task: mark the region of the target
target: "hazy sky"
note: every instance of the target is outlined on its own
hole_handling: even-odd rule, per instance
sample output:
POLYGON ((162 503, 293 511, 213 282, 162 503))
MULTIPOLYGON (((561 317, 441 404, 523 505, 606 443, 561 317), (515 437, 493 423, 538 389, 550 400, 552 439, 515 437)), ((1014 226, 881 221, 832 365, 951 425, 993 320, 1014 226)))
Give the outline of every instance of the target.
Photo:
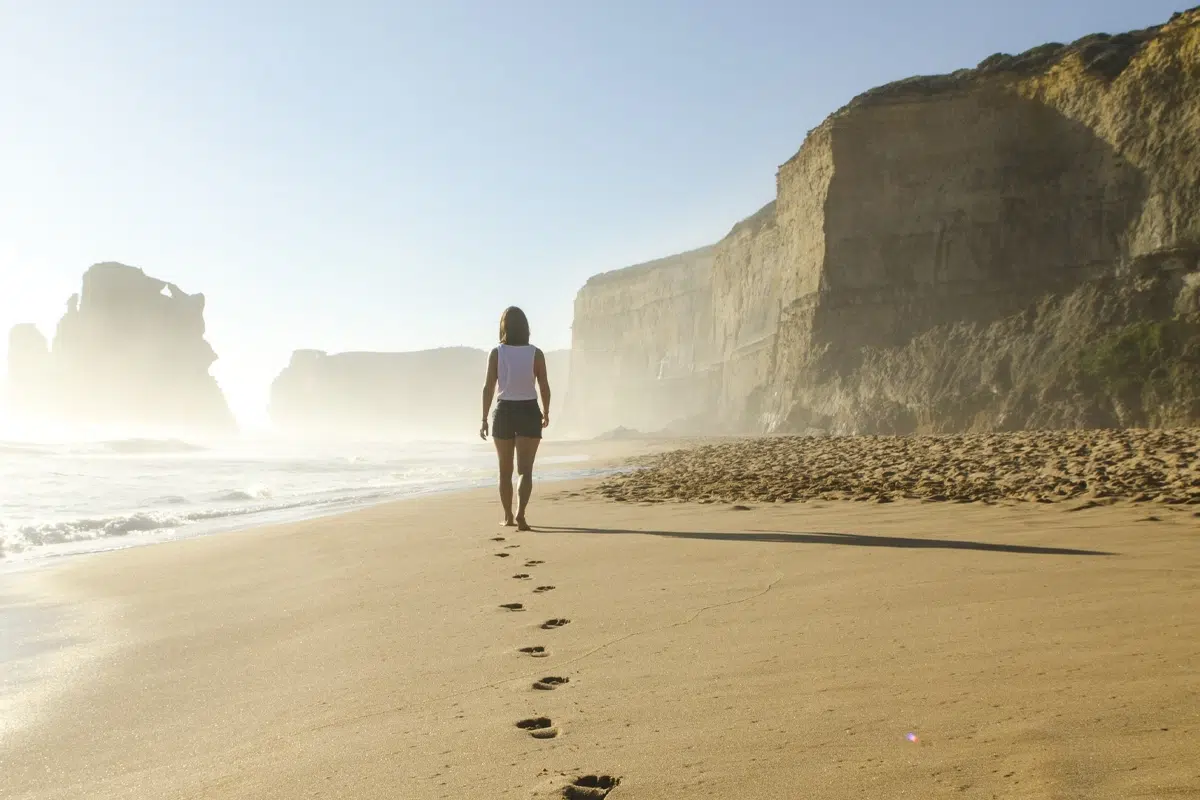
POLYGON ((240 418, 252 424, 264 416, 268 384, 295 348, 401 350, 458 344, 491 346, 500 309, 515 302, 529 311, 537 343, 548 349, 568 346, 573 295, 589 275, 714 241, 773 196, 775 169, 798 149, 808 129, 863 89, 901 77, 971 66, 990 54, 1162 22, 1191 0, 1011 0, 1007 2, 702 0, 439 0, 428 2, 173 2, 169 0, 0 0, 0 330, 20 321, 37 321, 48 335, 87 265, 117 260, 207 295, 209 339, 222 358, 213 369, 240 418))

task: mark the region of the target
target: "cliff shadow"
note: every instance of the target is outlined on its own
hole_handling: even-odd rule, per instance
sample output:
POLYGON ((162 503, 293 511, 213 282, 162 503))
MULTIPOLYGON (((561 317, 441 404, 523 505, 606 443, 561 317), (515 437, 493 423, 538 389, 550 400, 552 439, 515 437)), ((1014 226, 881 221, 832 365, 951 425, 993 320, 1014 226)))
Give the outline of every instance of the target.
POLYGON ((981 87, 924 98, 921 102, 881 103, 839 117, 832 137, 835 168, 824 208, 826 250, 821 299, 813 328, 818 340, 830 343, 839 368, 854 367, 861 347, 899 347, 926 330, 954 322, 988 323, 1020 311, 1049 292, 1068 291, 1129 258, 1129 236, 1148 198, 1149 178, 1086 125, 1041 102, 1022 96, 1008 86, 981 87))
POLYGON ((771 544, 799 544, 916 549, 949 549, 1032 555, 1085 556, 1114 556, 1120 554, 1104 551, 1023 545, 1016 545, 976 541, 896 537, 850 533, 810 532, 748 531, 735 533, 554 526, 535 526, 534 531, 613 535, 641 535, 680 539, 713 541, 749 542, 771 544))

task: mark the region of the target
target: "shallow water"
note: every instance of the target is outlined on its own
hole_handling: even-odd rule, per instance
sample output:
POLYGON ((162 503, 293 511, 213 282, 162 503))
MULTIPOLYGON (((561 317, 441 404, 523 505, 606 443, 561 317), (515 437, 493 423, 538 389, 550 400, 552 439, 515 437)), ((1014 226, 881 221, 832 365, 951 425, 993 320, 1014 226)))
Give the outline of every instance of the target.
MULTIPOLYGON (((321 516, 427 493, 490 485, 495 482, 495 452, 489 444, 444 442, 305 444, 253 439, 208 448, 179 440, 122 439, 107 441, 41 443, 0 441, 0 740, 22 726, 47 690, 84 675, 66 675, 61 663, 87 643, 75 639, 74 609, 57 606, 39 592, 23 592, 20 577, 36 577, 39 568, 60 557, 157 543, 185 537, 321 516)), ((541 455, 537 461, 541 480, 585 477, 606 471, 587 466, 585 455, 541 455)))
MULTIPOLYGON (((112 441, 53 443, 0 442, 0 565, 13 566, 56 556, 120 548, 186 536, 320 516, 423 493, 487 485, 494 481, 494 452, 489 445, 445 442, 306 444, 262 440, 240 442, 208 448, 176 440, 127 439, 112 441)), ((539 458, 539 478, 586 477, 597 472, 586 468, 584 456, 556 455, 539 458)))

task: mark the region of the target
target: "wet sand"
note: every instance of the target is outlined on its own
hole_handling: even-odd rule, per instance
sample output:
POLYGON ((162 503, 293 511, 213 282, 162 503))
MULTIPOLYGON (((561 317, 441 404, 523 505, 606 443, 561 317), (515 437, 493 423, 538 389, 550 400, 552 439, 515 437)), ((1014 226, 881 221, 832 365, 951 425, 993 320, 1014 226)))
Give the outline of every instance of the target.
POLYGON ((31 722, 2 743, 0 795, 6 798, 526 798, 599 797, 619 778, 610 798, 1024 797, 1029 798, 1200 797, 1200 524, 1191 505, 1155 500, 1080 507, 1084 502, 933 503, 900 498, 888 504, 829 501, 724 504, 616 502, 596 495, 594 483, 540 486, 529 534, 500 528, 491 491, 427 497, 341 516, 92 556, 24 577, 30 586, 91 616, 87 636, 105 644, 31 722))

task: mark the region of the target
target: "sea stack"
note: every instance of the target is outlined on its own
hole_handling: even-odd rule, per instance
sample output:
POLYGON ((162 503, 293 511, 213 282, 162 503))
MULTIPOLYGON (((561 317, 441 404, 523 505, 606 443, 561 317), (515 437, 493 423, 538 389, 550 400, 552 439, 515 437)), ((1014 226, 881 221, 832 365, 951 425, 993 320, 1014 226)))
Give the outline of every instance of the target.
POLYGON ((83 276, 82 293, 71 296, 50 345, 33 324, 15 325, 9 336, 7 407, 16 419, 84 428, 161 433, 223 434, 235 431, 235 423, 221 390, 208 370, 218 357, 204 337, 205 295, 184 293, 177 285, 146 275, 141 269, 112 262, 94 264, 83 276))

